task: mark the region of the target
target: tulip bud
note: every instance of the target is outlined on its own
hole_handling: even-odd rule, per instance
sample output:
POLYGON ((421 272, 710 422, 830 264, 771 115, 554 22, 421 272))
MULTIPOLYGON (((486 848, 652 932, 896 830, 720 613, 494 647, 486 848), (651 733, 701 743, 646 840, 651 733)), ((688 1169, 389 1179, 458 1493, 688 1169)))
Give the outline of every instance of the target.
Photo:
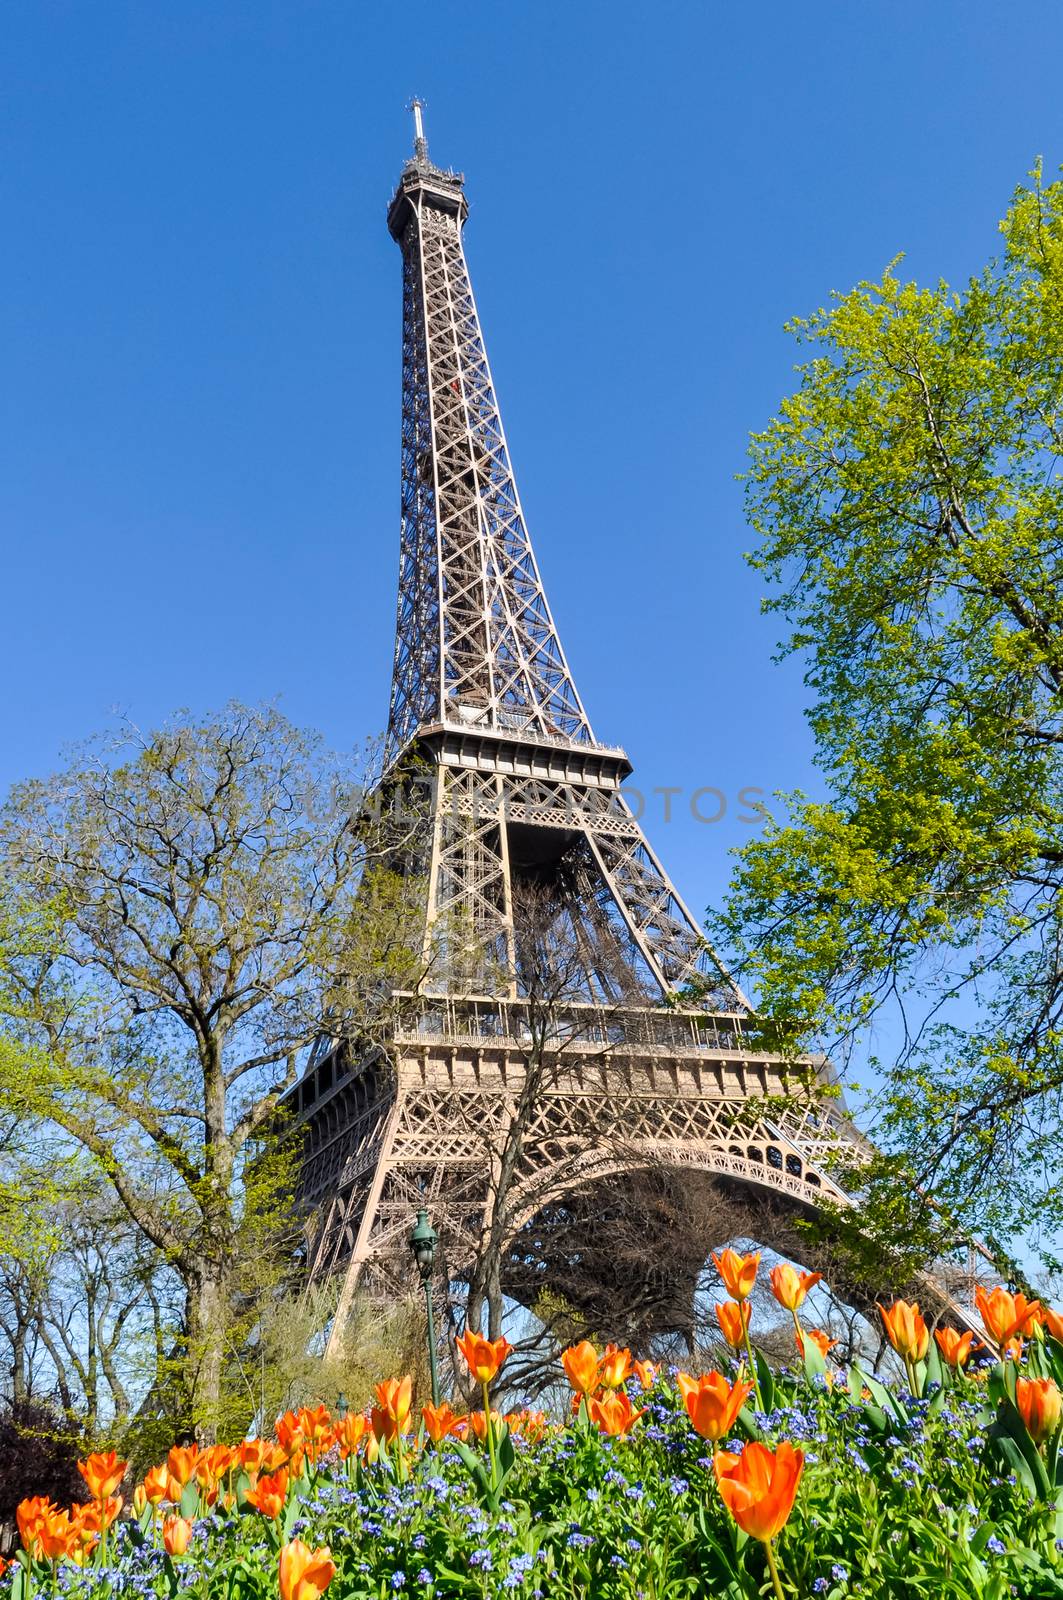
POLYGON ((916 1362, 923 1360, 929 1347, 929 1334, 917 1303, 910 1303, 898 1299, 889 1309, 879 1306, 888 1339, 892 1346, 904 1360, 916 1362))
POLYGON ((731 1298, 736 1301, 744 1301, 752 1293, 761 1257, 760 1252, 739 1256, 732 1248, 726 1248, 718 1257, 713 1251, 712 1259, 731 1298))
POLYGON ((1034 1442, 1039 1445, 1054 1433, 1063 1414, 1063 1397, 1054 1381, 1050 1379, 1031 1379, 1019 1378, 1016 1382, 1016 1404, 1026 1428, 1034 1442))
POLYGON ((620 1349, 613 1343, 607 1345, 601 1361, 600 1382, 607 1389, 617 1389, 625 1382, 632 1368, 631 1353, 628 1348, 620 1349))
POLYGON ((822 1279, 822 1273, 799 1272, 787 1262, 773 1267, 769 1275, 771 1290, 776 1300, 784 1309, 794 1312, 801 1306, 809 1290, 822 1279))
POLYGON ((166 1551, 170 1556, 179 1556, 184 1554, 188 1546, 194 1526, 190 1520, 174 1515, 166 1518, 163 1527, 163 1540, 166 1551))

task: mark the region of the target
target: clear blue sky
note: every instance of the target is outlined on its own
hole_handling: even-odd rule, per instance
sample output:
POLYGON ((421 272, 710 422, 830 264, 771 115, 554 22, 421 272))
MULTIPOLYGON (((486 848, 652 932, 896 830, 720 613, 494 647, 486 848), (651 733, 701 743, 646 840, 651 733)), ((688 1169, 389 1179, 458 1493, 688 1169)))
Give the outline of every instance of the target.
POLYGON ((748 430, 763 424, 788 386, 794 353, 781 324, 905 252, 913 276, 961 280, 987 258, 1010 193, 1040 152, 1052 170, 1063 161, 1063 6, 918 0, 763 4, 493 3, 222 0, 7 0, 0 15, 0 523, 6 583, 0 785, 53 768, 64 745, 105 724, 114 706, 149 725, 176 708, 272 698, 341 747, 380 729, 386 712, 397 566, 400 256, 385 229, 384 208, 409 146, 408 97, 424 97, 432 156, 466 170, 471 207, 466 244, 528 520, 566 648, 599 737, 627 744, 641 785, 719 786, 732 810, 716 827, 694 824, 684 801, 668 826, 651 796, 648 830, 698 915, 727 879, 727 851, 747 834, 733 818, 742 785, 778 789, 812 781, 799 671, 771 666, 772 626, 758 617, 759 579, 745 568, 739 471, 748 430))

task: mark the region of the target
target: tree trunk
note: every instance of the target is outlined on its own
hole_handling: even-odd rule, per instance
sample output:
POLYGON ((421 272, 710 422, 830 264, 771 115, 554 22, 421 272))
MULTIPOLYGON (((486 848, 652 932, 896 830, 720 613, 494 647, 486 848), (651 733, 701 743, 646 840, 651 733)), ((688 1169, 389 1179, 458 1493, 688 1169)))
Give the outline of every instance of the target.
POLYGON ((16 1311, 17 1318, 15 1332, 12 1342, 12 1393, 15 1404, 19 1404, 27 1399, 29 1391, 26 1356, 27 1346, 27 1328, 20 1314, 16 1311))
POLYGON ((202 1273, 186 1286, 186 1319, 188 1332, 187 1367, 187 1384, 192 1406, 192 1420, 197 1441, 205 1445, 215 1442, 221 1412, 223 1352, 227 1306, 226 1279, 220 1271, 202 1273))

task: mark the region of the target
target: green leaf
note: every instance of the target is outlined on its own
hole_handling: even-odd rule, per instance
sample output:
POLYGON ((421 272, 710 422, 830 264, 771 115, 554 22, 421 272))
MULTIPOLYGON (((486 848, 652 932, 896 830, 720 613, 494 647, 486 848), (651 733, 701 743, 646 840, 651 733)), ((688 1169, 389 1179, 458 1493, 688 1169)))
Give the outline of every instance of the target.
POLYGON ((809 1383, 816 1376, 825 1375, 827 1370, 826 1360, 814 1340, 806 1336, 803 1340, 802 1347, 802 1354, 804 1371, 809 1383))
POLYGON ((775 1376, 761 1352, 754 1347, 754 1355, 763 1411, 771 1413, 776 1407, 776 1385, 775 1376))
MULTIPOLYGON (((854 1362, 853 1366, 863 1386, 867 1388, 882 1414, 888 1412, 902 1422, 908 1422, 908 1411, 901 1401, 888 1389, 876 1379, 867 1374, 858 1364, 854 1362)), ((867 1405, 862 1399, 860 1403, 867 1405)))
MULTIPOLYGON (((987 1439, 987 1448, 994 1448, 1002 1457, 1008 1470, 1014 1472, 1029 1494, 1035 1498, 1046 1499, 1049 1489, 1043 1466, 1035 1450, 1031 1453, 1008 1429, 1000 1424, 994 1424, 987 1439)), ((1031 1443, 1027 1435, 1026 1446, 1031 1443)))

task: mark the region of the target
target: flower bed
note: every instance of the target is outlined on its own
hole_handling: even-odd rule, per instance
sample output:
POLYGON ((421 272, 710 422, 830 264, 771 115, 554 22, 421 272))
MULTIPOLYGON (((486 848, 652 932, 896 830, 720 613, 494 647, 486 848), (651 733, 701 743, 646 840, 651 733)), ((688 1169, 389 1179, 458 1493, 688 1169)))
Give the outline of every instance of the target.
POLYGON ((661 1373, 610 1346, 602 1356, 586 1341, 562 1354, 574 1405, 564 1421, 525 1411, 502 1418, 490 1410, 490 1387, 510 1351, 506 1342, 467 1337, 461 1348, 484 1397, 485 1409, 464 1418, 445 1405, 412 1411, 409 1379, 383 1382, 368 1416, 331 1417, 323 1407, 281 1417, 273 1438, 202 1450, 179 1446, 134 1489, 124 1518, 120 1491, 126 1465, 113 1456, 93 1456, 81 1466, 91 1498, 70 1513, 33 1500, 18 1508, 24 1548, 4 1580, 18 1600, 34 1595, 268 1597, 341 1600, 523 1596, 543 1600, 672 1600, 685 1596, 790 1596, 1063 1597, 1063 1473, 1059 1465, 1063 1371, 1063 1319, 1002 1289, 980 1299, 989 1345, 941 1328, 932 1340, 917 1309, 899 1302, 884 1313, 885 1328, 907 1374, 907 1383, 888 1389, 859 1367, 836 1371, 823 1336, 800 1325, 800 1307, 813 1277, 777 1268, 772 1289, 793 1315, 799 1356, 793 1372, 773 1373, 752 1346, 745 1312, 756 1266, 725 1253, 719 1264, 733 1300, 720 1319, 736 1351, 728 1374, 661 1373))

